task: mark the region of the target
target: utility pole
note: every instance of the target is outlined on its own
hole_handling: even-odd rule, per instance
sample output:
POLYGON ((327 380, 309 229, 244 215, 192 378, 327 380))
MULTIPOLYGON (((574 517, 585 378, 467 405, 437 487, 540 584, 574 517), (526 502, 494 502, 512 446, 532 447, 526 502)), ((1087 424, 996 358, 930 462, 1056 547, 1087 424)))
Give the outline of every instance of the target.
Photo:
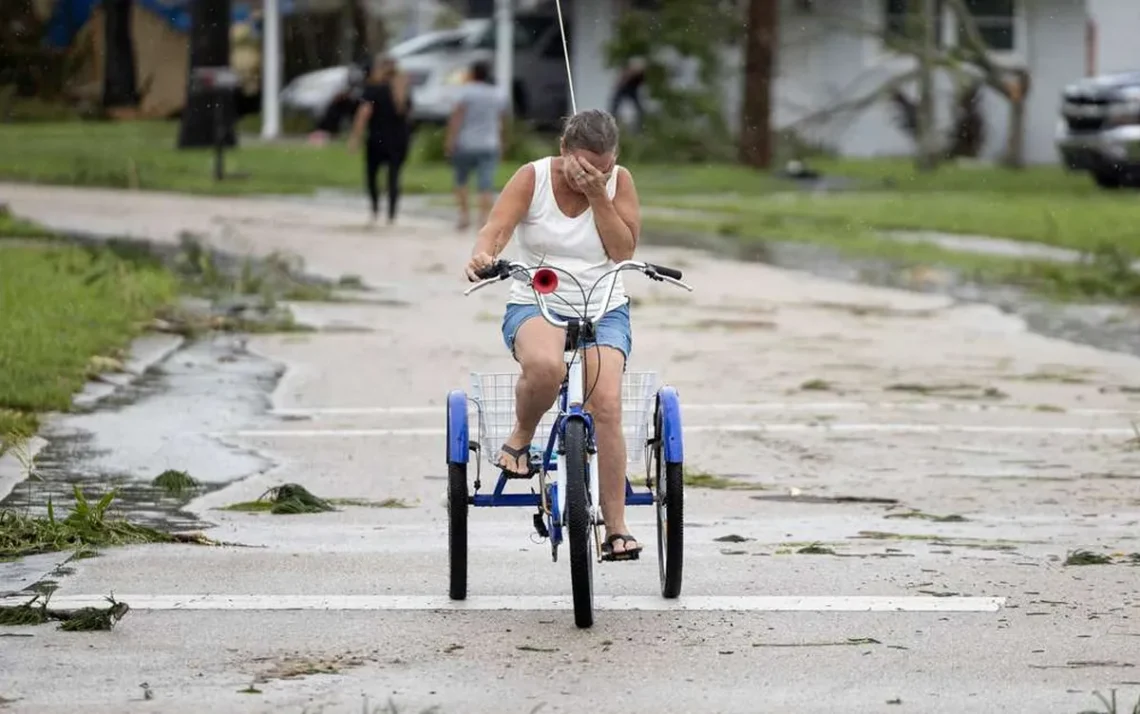
POLYGON ((936 21, 936 0, 921 0, 920 22, 921 32, 921 50, 919 60, 920 71, 919 82, 919 102, 917 120, 918 146, 917 168, 921 171, 932 171, 936 168, 938 160, 938 139, 936 128, 934 85, 934 64, 937 40, 936 35, 938 25, 936 21))
POLYGON ((762 169, 768 168, 772 162, 771 100, 778 31, 778 0, 750 0, 746 25, 744 82, 739 147, 739 159, 742 164, 762 169))
POLYGON ((495 66, 494 71, 498 88, 503 93, 513 114, 513 48, 514 15, 513 0, 495 0, 495 32, 496 36, 495 51, 495 66))
POLYGON ((262 138, 270 141, 279 137, 281 128, 280 123, 281 112, 280 99, 282 61, 281 52, 281 15, 280 0, 264 0, 263 13, 262 88, 262 138))

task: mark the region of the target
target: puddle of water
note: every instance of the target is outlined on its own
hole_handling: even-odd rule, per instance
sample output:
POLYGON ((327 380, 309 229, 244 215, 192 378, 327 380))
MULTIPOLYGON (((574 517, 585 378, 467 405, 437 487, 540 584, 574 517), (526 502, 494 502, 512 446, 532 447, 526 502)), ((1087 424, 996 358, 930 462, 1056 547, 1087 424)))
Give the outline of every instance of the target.
POLYGON ((221 444, 205 435, 210 432, 233 430, 251 425, 269 407, 269 396, 280 374, 280 367, 245 351, 243 337, 222 335, 190 343, 137 382, 107 398, 86 413, 64 415, 52 421, 42 435, 49 442, 35 461, 40 479, 19 484, 0 506, 44 514, 49 494, 58 512, 66 512, 73 502, 73 484, 78 484, 89 498, 117 487, 119 495, 111 509, 133 521, 166 530, 198 529, 208 525, 182 509, 191 496, 197 496, 269 467, 271 463, 256 454, 221 444), (167 469, 187 471, 203 488, 178 498, 168 497, 149 483, 167 469))

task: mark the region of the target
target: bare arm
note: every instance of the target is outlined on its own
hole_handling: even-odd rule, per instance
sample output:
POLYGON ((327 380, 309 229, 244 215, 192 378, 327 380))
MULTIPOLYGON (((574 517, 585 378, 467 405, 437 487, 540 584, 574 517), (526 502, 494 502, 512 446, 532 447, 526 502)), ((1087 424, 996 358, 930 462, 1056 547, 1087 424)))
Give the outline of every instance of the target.
POLYGON ((448 121, 446 132, 445 146, 447 154, 450 155, 454 152, 455 144, 465 113, 465 105, 460 101, 453 110, 448 121))
POLYGON ((351 145, 359 144, 362 135, 365 127, 371 116, 373 109, 371 102, 365 100, 361 102, 355 115, 353 127, 349 140, 351 145))
POLYGON ((632 259, 639 237, 641 224, 639 198, 631 174, 623 168, 619 168, 614 199, 610 199, 604 191, 590 199, 595 224, 607 255, 615 262, 632 259))
POLYGON ((504 187, 490 212, 487 222, 478 232, 473 254, 485 253, 493 258, 497 257, 507 245, 515 228, 527 214, 535 187, 535 173, 532 165, 526 164, 517 171, 504 187))

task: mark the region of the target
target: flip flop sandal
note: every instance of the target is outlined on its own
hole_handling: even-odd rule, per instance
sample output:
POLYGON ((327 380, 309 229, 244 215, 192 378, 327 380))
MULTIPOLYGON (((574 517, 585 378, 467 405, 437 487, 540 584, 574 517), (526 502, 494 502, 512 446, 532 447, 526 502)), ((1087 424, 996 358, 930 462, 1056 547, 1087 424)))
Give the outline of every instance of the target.
POLYGON ((615 533, 606 538, 602 546, 602 561, 615 561, 638 560, 642 547, 639 543, 636 548, 615 552, 612 545, 619 539, 625 543, 632 542, 637 543, 636 539, 629 535, 615 533))
POLYGON ((501 461, 498 464, 504 475, 509 479, 530 479, 537 471, 530 462, 530 446, 519 448, 512 447, 504 443, 501 447, 500 451, 507 454, 516 460, 522 457, 526 457, 528 470, 524 473, 507 468, 501 461))

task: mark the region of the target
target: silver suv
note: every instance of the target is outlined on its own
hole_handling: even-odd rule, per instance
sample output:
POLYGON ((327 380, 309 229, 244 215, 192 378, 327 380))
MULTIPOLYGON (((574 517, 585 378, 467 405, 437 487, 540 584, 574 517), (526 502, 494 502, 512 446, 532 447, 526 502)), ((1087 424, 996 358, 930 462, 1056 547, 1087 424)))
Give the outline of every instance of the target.
POLYGON ((1098 185, 1104 188, 1140 187, 1140 72, 1097 76, 1081 80, 1065 88, 1062 99, 1061 117, 1057 129, 1056 144, 1065 167, 1070 170, 1090 172, 1098 185))

